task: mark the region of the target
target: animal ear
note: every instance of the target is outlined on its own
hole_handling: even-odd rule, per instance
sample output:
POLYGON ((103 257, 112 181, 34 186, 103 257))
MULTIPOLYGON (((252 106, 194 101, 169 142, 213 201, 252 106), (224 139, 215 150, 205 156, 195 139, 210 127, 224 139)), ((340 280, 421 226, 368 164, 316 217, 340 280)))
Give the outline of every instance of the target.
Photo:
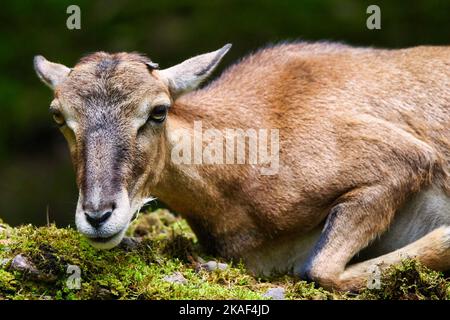
POLYGON ((51 88, 53 89, 65 79, 71 70, 71 69, 61 64, 54 63, 47 60, 42 56, 39 55, 34 57, 34 68, 37 74, 42 81, 51 88))
POLYGON ((168 83, 171 93, 176 96, 194 89, 213 72, 221 60, 231 47, 230 43, 220 49, 212 52, 196 56, 170 68, 159 71, 159 73, 168 83))

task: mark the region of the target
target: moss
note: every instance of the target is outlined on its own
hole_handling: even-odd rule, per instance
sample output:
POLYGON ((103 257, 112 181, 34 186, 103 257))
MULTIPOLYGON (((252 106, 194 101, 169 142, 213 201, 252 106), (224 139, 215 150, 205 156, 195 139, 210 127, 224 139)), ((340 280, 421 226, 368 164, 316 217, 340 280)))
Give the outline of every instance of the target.
POLYGON ((0 270, 0 292, 9 292, 13 293, 15 289, 15 278, 13 274, 4 270, 0 270))
POLYGON ((315 285, 286 276, 263 279, 253 277, 248 274, 242 264, 232 262, 226 270, 209 272, 199 267, 199 259, 209 260, 214 258, 205 256, 201 251, 194 235, 184 220, 173 216, 166 210, 161 209, 151 213, 141 215, 132 225, 128 231, 129 236, 138 237, 139 241, 131 242, 108 251, 97 250, 89 245, 86 240, 71 228, 58 229, 53 225, 45 227, 36 227, 29 225, 13 228, 0 223, 0 299, 264 299, 263 295, 269 288, 284 287, 286 299, 441 299, 450 298, 450 290, 449 283, 442 274, 428 270, 417 263, 409 260, 400 265, 390 269, 383 275, 382 288, 378 290, 366 290, 358 295, 343 294, 327 291, 315 285), (11 266, 11 260, 19 254, 38 270, 39 274, 15 270, 11 266), (68 266, 78 266, 81 272, 80 289, 71 289, 69 285, 72 273, 68 271, 68 266), (186 280, 185 284, 169 283, 163 278, 179 271, 186 280))
POLYGON ((366 290, 361 293, 360 298, 373 299, 417 300, 432 299, 450 299, 450 281, 444 278, 444 274, 429 269, 412 259, 404 259, 401 264, 388 268, 383 274, 381 285, 379 289, 366 290))

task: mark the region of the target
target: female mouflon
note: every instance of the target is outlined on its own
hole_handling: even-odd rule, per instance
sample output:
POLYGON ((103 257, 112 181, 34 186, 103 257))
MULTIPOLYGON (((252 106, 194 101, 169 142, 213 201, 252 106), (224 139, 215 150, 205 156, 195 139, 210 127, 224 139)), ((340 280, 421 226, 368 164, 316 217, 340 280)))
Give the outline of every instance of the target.
MULTIPOLYGON (((216 51, 194 57, 168 69, 159 70, 156 64, 142 55, 131 53, 94 53, 83 58, 72 68, 50 62, 41 56, 35 57, 35 69, 40 78, 55 91, 50 110, 68 142, 76 173, 79 195, 76 216, 77 229, 97 248, 112 248, 119 243, 135 214, 149 195, 157 197, 186 219, 205 248, 224 257, 243 260, 252 272, 266 274, 274 271, 290 273, 316 281, 327 289, 354 290, 364 287, 373 266, 384 268, 406 257, 415 257, 431 269, 450 270, 450 47, 420 47, 398 50, 356 48, 340 44, 299 42, 268 47, 247 57, 224 72, 218 79, 201 89, 194 89, 210 75, 231 46, 227 45, 216 51), (251 133, 277 129, 277 134, 267 138, 276 168, 264 175, 258 162, 204 162, 205 153, 190 161, 179 161, 180 141, 192 142, 207 129, 220 139, 229 128, 244 133, 244 150, 253 150, 251 133)), ((221 153, 226 144, 215 144, 214 158, 221 153)), ((192 151, 190 145, 181 153, 185 156, 192 151)), ((228 148, 222 157, 230 156, 228 148)), ((209 143, 203 139, 201 147, 209 143)))

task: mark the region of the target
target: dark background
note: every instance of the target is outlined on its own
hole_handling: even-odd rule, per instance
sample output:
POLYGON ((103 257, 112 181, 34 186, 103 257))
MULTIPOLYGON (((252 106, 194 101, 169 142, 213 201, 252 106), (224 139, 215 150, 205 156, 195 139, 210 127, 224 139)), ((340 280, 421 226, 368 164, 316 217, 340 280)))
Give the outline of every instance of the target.
POLYGON ((47 211, 50 219, 60 225, 73 224, 77 193, 66 144, 47 112, 52 94, 37 78, 32 67, 32 56, 42 54, 50 60, 73 66, 81 56, 94 51, 139 51, 145 53, 164 68, 197 54, 214 50, 229 42, 234 46, 222 64, 222 68, 247 53, 267 43, 294 39, 343 41, 349 44, 395 48, 424 44, 450 44, 450 0, 407 1, 307 0, 277 1, 238 1, 234 0, 206 1, 65 1, 57 0, 35 1, 2 1, 0 8, 1 31, 0 36, 0 218, 13 225, 24 223, 45 224, 47 211), (381 7, 382 30, 367 30, 366 25, 366 7, 374 3, 381 7), (66 29, 66 7, 75 3, 81 7, 81 30, 66 29))

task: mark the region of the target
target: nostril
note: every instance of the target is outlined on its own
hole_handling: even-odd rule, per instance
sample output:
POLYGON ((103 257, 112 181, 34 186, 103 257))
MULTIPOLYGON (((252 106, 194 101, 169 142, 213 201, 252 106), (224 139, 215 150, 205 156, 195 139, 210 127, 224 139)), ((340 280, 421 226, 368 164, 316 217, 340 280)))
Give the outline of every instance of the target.
POLYGON ((104 222, 112 215, 112 211, 110 211, 103 213, 104 214, 100 217, 99 221, 100 223, 104 222))
POLYGON ((107 211, 105 212, 85 212, 86 219, 93 227, 97 228, 112 216, 112 211, 107 211))

